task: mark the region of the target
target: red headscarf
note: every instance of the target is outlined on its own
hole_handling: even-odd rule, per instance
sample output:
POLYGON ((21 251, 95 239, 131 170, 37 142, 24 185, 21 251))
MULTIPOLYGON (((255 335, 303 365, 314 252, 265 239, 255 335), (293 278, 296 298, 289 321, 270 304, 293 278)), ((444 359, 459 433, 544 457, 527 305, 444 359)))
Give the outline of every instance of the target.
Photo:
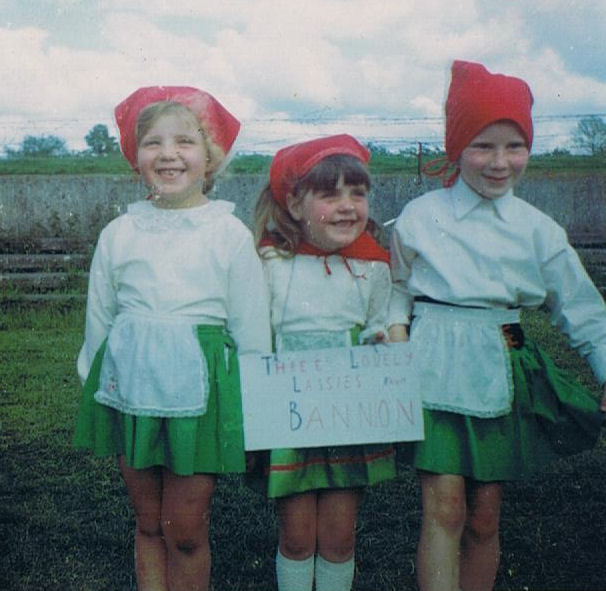
MULTIPOLYGON (((437 161, 429 162, 424 171, 431 176, 445 175, 448 169, 456 166, 462 152, 479 133, 489 125, 498 121, 509 120, 517 124, 526 140, 528 149, 532 147, 533 135, 533 126, 531 112, 533 97, 530 89, 526 82, 518 78, 500 74, 492 74, 481 64, 457 60, 452 63, 451 74, 451 81, 445 107, 446 121, 445 143, 447 159, 439 168, 432 170, 437 161)), ((443 182, 446 187, 452 185, 458 176, 458 168, 449 178, 445 178, 443 182)))
POLYGON ((122 152, 133 168, 137 168, 137 148, 136 125, 139 114, 148 105, 162 101, 170 101, 179 103, 189 108, 195 115, 212 142, 227 154, 234 143, 240 128, 240 122, 220 104, 213 96, 206 92, 192 87, 180 86, 155 86, 140 88, 132 93, 115 108, 115 115, 120 134, 122 152))
MULTIPOLYGON (((270 172, 270 185, 274 199, 286 209, 286 195, 292 192, 297 182, 311 170, 315 165, 328 156, 339 154, 353 156, 365 164, 370 161, 371 153, 353 137, 347 134, 342 134, 317 139, 285 147, 277 152, 272 162, 270 172)), ((324 257, 325 267, 330 275, 330 269, 326 261, 327 257, 332 254, 340 255, 349 269, 348 258, 389 262, 389 253, 383 249, 370 233, 364 231, 353 243, 335 252, 326 252, 306 242, 302 242, 296 250, 296 254, 303 254, 324 257)), ((260 246, 278 246, 271 236, 267 236, 261 241, 260 246)))
POLYGON ((370 152, 354 138, 347 134, 330 136, 288 146, 279 150, 273 159, 270 170, 270 185, 274 199, 284 207, 286 207, 286 197, 288 193, 292 192, 296 183, 312 169, 315 165, 328 156, 339 154, 352 156, 367 164, 370 160, 370 152))
MULTIPOLYGON (((333 255, 338 255, 342 257, 347 266, 347 258, 360 259, 370 261, 381 261, 389 264, 390 258, 389 251, 380 246, 377 240, 366 230, 353 242, 340 250, 332 252, 325 251, 307 242, 301 242, 295 251, 295 254, 311 255, 325 258, 325 266, 329 275, 331 273, 326 262, 326 257, 333 255)), ((263 238, 258 246, 262 247, 271 246, 281 248, 278 243, 271 235, 263 238)))

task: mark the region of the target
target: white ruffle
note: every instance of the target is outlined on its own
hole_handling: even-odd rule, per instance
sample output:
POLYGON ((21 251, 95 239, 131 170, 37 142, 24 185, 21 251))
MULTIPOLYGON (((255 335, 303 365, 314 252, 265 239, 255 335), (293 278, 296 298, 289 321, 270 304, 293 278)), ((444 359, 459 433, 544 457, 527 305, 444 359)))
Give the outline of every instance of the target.
POLYGON ((200 416, 206 412, 209 390, 207 363, 196 335, 196 325, 186 321, 176 322, 174 318, 160 318, 142 314, 125 313, 118 315, 108 337, 100 374, 99 388, 95 395, 96 401, 125 413, 140 416, 175 417, 200 416))
POLYGON ((177 229, 197 227, 206 223, 216 223, 216 217, 232 213, 235 207, 234 203, 223 200, 213 200, 199 206, 179 209, 161 208, 155 206, 152 200, 134 202, 128 205, 127 212, 133 219, 135 224, 141 229, 152 232, 159 232, 177 229))
POLYGON ((453 306, 419 303, 414 306, 414 319, 411 331, 411 342, 415 347, 415 362, 419 372, 419 383, 422 389, 423 403, 425 408, 462 414, 483 418, 493 418, 510 413, 514 392, 510 356, 500 327, 504 324, 519 322, 519 310, 492 310, 461 308, 453 306))

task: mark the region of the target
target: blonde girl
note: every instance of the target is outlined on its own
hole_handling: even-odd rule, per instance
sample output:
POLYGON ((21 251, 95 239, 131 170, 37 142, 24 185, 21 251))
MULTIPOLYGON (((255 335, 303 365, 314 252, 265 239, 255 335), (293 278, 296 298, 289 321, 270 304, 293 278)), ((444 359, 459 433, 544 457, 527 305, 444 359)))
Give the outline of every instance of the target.
POLYGON ((114 220, 101 232, 91 266, 87 306, 85 341, 78 359, 78 370, 84 385, 75 434, 75 445, 93 450, 96 456, 116 456, 135 514, 135 563, 139 591, 207 590, 210 576, 209 526, 211 500, 218 474, 245 471, 237 352, 261 352, 269 349, 269 318, 262 270, 249 230, 232 214, 233 204, 206 196, 237 135, 240 124, 212 95, 191 87, 147 87, 134 92, 115 108, 123 153, 133 168, 137 169, 150 191, 149 199, 129 205, 127 213, 114 220))

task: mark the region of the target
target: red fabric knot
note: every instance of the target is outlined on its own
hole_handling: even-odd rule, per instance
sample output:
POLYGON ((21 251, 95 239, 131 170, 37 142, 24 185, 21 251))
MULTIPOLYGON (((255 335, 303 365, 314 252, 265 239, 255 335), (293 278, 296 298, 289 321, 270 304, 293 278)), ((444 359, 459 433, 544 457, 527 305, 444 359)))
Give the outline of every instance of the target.
POLYGON ((438 177, 442 178, 442 185, 445 187, 449 187, 453 185, 457 179, 460 173, 460 169, 457 164, 450 162, 447 156, 444 156, 430 161, 422 165, 422 171, 426 176, 433 177, 438 177))

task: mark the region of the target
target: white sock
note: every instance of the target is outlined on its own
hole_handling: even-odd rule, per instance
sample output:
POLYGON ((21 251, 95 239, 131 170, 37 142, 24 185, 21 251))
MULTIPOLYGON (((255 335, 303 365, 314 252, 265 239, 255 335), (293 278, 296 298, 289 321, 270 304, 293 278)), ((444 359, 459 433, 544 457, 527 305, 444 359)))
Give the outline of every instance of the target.
POLYGON ((314 572, 314 555, 304 560, 292 560, 284 557, 278 549, 276 560, 276 571, 278 587, 278 591, 312 591, 314 572))
POLYGON ((316 557, 315 568, 316 591, 350 591, 353 582, 355 563, 354 557, 343 563, 339 563, 329 562, 319 555, 316 557))

